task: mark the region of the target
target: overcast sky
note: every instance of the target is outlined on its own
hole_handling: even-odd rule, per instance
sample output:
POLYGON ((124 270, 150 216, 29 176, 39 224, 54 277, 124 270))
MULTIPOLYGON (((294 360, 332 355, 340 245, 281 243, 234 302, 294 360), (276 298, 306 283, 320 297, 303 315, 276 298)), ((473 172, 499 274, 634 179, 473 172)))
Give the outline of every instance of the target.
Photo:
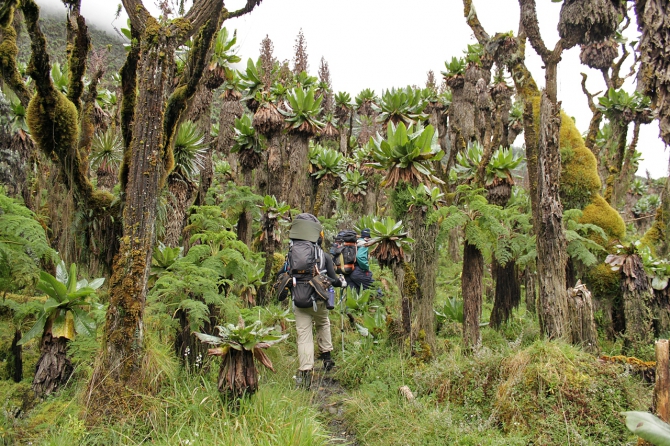
MULTIPOLYGON (((265 0, 252 13, 225 23, 230 30, 237 29, 239 49, 244 65, 248 57, 257 58, 261 41, 267 33, 273 42, 275 55, 280 60, 291 59, 296 36, 301 28, 305 36, 311 74, 316 76, 321 56, 328 62, 334 91, 348 91, 353 97, 364 88, 373 88, 378 95, 383 89, 425 84, 428 70, 433 70, 440 80, 445 61, 454 56, 460 57, 467 44, 475 42, 472 32, 465 22, 461 0, 265 0)), ((566 112, 575 118, 580 132, 587 129, 591 114, 580 86, 582 72, 589 74, 588 87, 592 93, 605 89, 601 74, 580 64, 578 47, 565 52, 559 66, 558 95, 566 112)), ((480 19, 488 33, 516 31, 518 27, 519 8, 517 0, 472 0, 480 19)), ((637 174, 644 175, 647 169, 654 178, 667 175, 668 155, 658 135, 657 121, 642 127, 638 148, 644 156, 637 174)), ((108 29, 125 26, 126 16, 113 20, 120 0, 82 0, 82 13, 89 22, 108 29)), ((540 26, 546 45, 551 48, 558 39, 556 27, 561 4, 545 0, 537 0, 540 26)), ((529 45, 527 51, 527 64, 540 87, 545 83, 540 59, 529 45)), ((39 5, 62 9, 61 0, 36 0, 39 5)), ((225 3, 229 11, 243 6, 246 0, 230 0, 225 3)), ((636 40, 637 30, 633 23, 627 33, 632 40, 636 40)), ((145 5, 156 13, 155 0, 144 0, 145 5)), ((630 82, 626 87, 630 92, 634 87, 630 82)))

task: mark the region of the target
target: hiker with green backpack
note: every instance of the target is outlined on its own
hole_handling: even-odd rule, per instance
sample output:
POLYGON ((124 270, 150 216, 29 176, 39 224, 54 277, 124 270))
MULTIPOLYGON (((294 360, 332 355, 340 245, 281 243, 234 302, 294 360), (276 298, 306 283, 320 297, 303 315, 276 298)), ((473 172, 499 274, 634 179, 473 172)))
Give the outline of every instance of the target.
POLYGON ((363 229, 359 238, 354 230, 344 230, 339 232, 335 238, 333 245, 330 252, 334 263, 336 272, 343 274, 349 287, 355 289, 359 292, 363 289, 371 288, 374 281, 369 266, 369 257, 367 243, 370 239, 370 229, 363 229))
POLYGON ((299 365, 296 381, 299 386, 308 389, 311 384, 314 362, 314 348, 312 326, 316 328, 319 357, 323 362, 324 370, 331 370, 335 364, 331 357, 333 348, 330 329, 329 310, 334 308, 335 293, 333 287, 343 287, 347 285, 343 277, 337 275, 334 268, 332 258, 324 253, 321 247, 324 235, 321 223, 313 214, 301 213, 294 218, 289 234, 290 244, 285 263, 274 286, 276 295, 281 302, 291 293, 296 324, 299 365))

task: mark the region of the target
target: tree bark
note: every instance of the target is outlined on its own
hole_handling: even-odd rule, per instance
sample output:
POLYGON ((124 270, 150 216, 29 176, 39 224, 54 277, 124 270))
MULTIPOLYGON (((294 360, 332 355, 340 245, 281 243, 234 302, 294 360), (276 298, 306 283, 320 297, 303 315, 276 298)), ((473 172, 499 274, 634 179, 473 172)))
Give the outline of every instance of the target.
POLYGON ((496 271, 495 278, 495 300, 490 319, 490 324, 492 328, 498 328, 503 324, 507 322, 511 316, 513 309, 518 307, 521 296, 519 283, 517 277, 516 262, 512 260, 503 265, 499 265, 496 261, 491 267, 496 271))
POLYGON ((416 206, 411 212, 410 234, 414 241, 412 261, 418 287, 415 301, 412 306, 412 332, 412 339, 419 339, 422 331, 424 339, 434 353, 436 343, 434 321, 434 305, 436 290, 436 278, 438 259, 437 245, 436 241, 439 231, 439 224, 435 222, 427 225, 425 212, 420 206, 416 206))
POLYGON ((566 249, 567 244, 562 225, 562 206, 559 195, 559 180, 561 165, 558 135, 560 127, 560 106, 553 104, 547 95, 543 94, 541 99, 538 165, 538 221, 537 236, 538 270, 540 294, 539 300, 543 333, 550 339, 566 338, 569 329, 566 318, 567 314, 567 294, 565 286, 565 276, 567 256, 566 249))
POLYGON ((462 278, 461 283, 461 290, 463 298, 463 311, 464 315, 463 330, 463 344, 465 349, 472 350, 476 350, 481 344, 480 326, 479 328, 482 309, 482 282, 484 262, 483 256, 477 247, 466 241, 464 246, 462 278))
POLYGON ((641 259, 638 254, 631 254, 626 257, 621 268, 622 274, 622 280, 621 285, 623 296, 625 326, 624 349, 629 354, 636 354, 640 347, 645 347, 653 341, 652 316, 650 305, 653 299, 653 291, 651 287, 641 259))
POLYGON ((670 353, 669 348, 670 344, 667 339, 659 339, 655 345, 656 358, 655 379, 654 396, 653 401, 654 411, 660 419, 667 423, 670 416, 670 366, 669 357, 670 353))
POLYGON ((574 345, 579 345, 586 351, 597 355, 599 351, 598 344, 598 337, 594 317, 593 306, 591 298, 591 294, 584 285, 579 280, 574 288, 568 288, 568 318, 571 331, 571 343, 574 345))
POLYGON ((236 400, 245 396, 253 395, 258 390, 258 374, 252 351, 244 350, 239 351, 231 347, 223 360, 220 369, 218 383, 218 390, 232 400, 236 400))
POLYGON ((242 105, 238 99, 233 97, 226 98, 225 96, 221 106, 219 117, 219 131, 216 143, 216 148, 217 152, 224 155, 229 163, 233 172, 237 173, 238 169, 237 154, 231 154, 230 151, 234 144, 235 133, 234 126, 235 119, 239 119, 243 115, 244 111, 242 105))
POLYGON ((19 383, 23 378, 23 367, 22 346, 17 344, 23 335, 19 329, 15 329, 15 332, 9 353, 6 359, 6 368, 9 375, 14 382, 19 383))
POLYGON ((41 397, 51 394, 67 382, 73 370, 73 367, 70 360, 67 356, 68 344, 68 339, 63 337, 53 338, 49 331, 42 337, 40 350, 41 354, 36 366, 36 370, 32 386, 37 395, 41 397))
POLYGON ((526 266, 525 273, 525 288, 526 308, 528 312, 532 314, 536 314, 536 308, 537 294, 536 289, 537 273, 532 270, 530 266, 526 266))

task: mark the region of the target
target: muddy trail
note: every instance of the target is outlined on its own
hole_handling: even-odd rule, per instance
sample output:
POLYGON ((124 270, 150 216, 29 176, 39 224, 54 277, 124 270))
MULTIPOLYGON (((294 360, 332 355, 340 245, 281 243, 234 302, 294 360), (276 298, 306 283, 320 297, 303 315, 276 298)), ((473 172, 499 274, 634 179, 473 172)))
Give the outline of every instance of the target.
POLYGON ((317 369, 314 374, 311 386, 312 397, 311 401, 322 413, 331 435, 331 444, 338 445, 361 446, 352 431, 347 424, 344 415, 344 404, 348 398, 348 392, 344 387, 327 372, 322 369, 317 369))

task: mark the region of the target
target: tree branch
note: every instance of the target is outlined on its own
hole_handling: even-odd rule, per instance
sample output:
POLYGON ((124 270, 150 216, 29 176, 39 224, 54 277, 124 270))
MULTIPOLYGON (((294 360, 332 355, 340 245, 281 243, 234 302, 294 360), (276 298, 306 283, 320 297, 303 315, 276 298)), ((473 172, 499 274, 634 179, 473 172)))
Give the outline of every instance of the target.
POLYGON ((242 8, 238 10, 228 14, 226 18, 227 19, 239 17, 246 14, 250 12, 263 1, 261 0, 247 0, 247 1, 246 5, 242 8))
POLYGON ((129 17, 132 26, 136 28, 140 33, 140 34, 144 32, 148 18, 151 16, 150 14, 143 4, 142 0, 122 0, 123 5, 129 17))
POLYGON ((26 86, 19 71, 16 63, 18 56, 17 33, 13 25, 14 13, 18 4, 18 0, 9 0, 0 7, 0 47, 4 53, 0 59, 0 77, 15 93, 21 102, 22 106, 27 107, 32 95, 26 86))
POLYGON ((552 53, 545 45, 540 33, 536 10, 536 4, 535 0, 519 0, 521 21, 527 37, 533 47, 537 53, 542 59, 545 64, 548 63, 548 60, 552 53))
POLYGON ((485 45, 490 39, 489 35, 486 32, 478 18, 474 5, 472 5, 472 0, 463 0, 464 10, 464 15, 466 19, 467 24, 469 25, 478 41, 480 44, 485 45))
POLYGON ((24 0, 22 6, 28 32, 31 38, 31 55, 28 67, 26 72, 34 79, 37 92, 45 98, 53 94, 54 88, 50 74, 51 70, 51 66, 47 49, 46 39, 39 25, 39 8, 34 0, 24 0))
POLYGON ((84 89, 83 79, 86 69, 87 58, 90 47, 90 38, 84 17, 78 14, 78 9, 72 12, 77 25, 76 33, 72 50, 69 55, 69 64, 70 76, 67 95, 68 99, 74 104, 79 112, 81 109, 81 99, 84 89))

